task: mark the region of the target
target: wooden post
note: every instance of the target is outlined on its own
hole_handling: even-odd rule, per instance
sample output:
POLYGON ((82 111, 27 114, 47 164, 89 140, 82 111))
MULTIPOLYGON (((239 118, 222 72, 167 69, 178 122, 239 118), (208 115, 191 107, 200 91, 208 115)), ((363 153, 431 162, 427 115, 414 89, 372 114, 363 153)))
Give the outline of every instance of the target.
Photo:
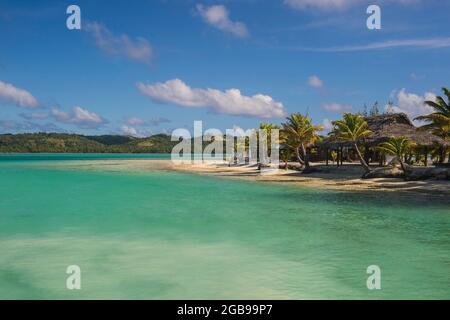
POLYGON ((340 161, 341 157, 341 148, 339 147, 337 147, 336 152, 337 154, 336 159, 336 163, 338 167, 339 167, 341 163, 340 164, 341 159, 340 161))

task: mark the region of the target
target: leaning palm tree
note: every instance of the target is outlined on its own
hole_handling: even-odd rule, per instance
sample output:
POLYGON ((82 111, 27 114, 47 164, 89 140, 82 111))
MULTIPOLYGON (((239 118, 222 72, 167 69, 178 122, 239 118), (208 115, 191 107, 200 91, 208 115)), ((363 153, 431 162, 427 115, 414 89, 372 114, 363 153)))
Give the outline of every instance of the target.
MULTIPOLYGON (((421 127, 421 128, 430 130, 436 135, 449 142, 450 138, 450 90, 444 87, 442 89, 447 98, 447 102, 442 96, 437 96, 435 101, 425 101, 425 103, 432 108, 436 112, 426 115, 420 116, 414 119, 424 121, 428 123, 421 127)), ((446 147, 442 146, 443 157, 440 158, 444 161, 445 155, 445 148, 446 147)), ((450 157, 449 160, 450 163, 450 157)))
MULTIPOLYGON (((434 109, 435 112, 427 115, 420 116, 414 119, 424 121, 428 123, 422 128, 434 129, 439 128, 443 125, 448 127, 450 124, 450 90, 447 88, 442 88, 443 91, 447 98, 447 102, 446 100, 440 96, 437 96, 435 101, 424 101, 427 105, 434 109)), ((450 131, 447 131, 447 134, 450 134, 450 131)))
POLYGON ((330 134, 335 137, 339 140, 344 141, 350 141, 353 145, 361 164, 364 169, 366 174, 372 171, 369 166, 364 159, 358 146, 358 142, 363 138, 371 134, 373 132, 367 129, 368 125, 363 116, 359 114, 345 113, 344 112, 343 119, 332 122, 334 128, 330 134))
POLYGON ((407 169, 405 164, 403 160, 406 154, 408 154, 415 145, 414 143, 409 140, 405 137, 400 137, 398 138, 394 137, 390 137, 388 141, 381 143, 377 148, 382 152, 395 156, 400 163, 403 172, 406 177, 407 169))
POLYGON ((310 166, 309 159, 306 148, 319 139, 317 132, 322 130, 322 126, 314 126, 310 117, 308 116, 304 116, 299 113, 293 113, 287 118, 285 123, 282 124, 282 142, 295 151, 298 162, 306 168, 304 169, 309 169, 310 166))

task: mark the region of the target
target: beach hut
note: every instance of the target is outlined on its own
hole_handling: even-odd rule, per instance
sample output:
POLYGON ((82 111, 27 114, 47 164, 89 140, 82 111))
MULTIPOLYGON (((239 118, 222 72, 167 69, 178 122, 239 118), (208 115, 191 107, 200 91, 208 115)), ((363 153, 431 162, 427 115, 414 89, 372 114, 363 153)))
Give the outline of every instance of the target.
POLYGON ((381 143, 387 141, 391 137, 405 137, 416 144, 422 151, 425 157, 425 167, 428 163, 428 153, 434 148, 439 146, 444 147, 448 146, 448 142, 428 131, 415 126, 410 120, 406 114, 402 113, 397 113, 393 114, 389 114, 367 117, 365 119, 368 124, 368 129, 372 131, 373 133, 365 139, 364 143, 366 147, 372 150, 381 143))
MULTIPOLYGON (((373 132, 362 141, 360 141, 368 152, 365 152, 366 160, 372 159, 379 159, 382 164, 383 158, 375 149, 380 143, 388 141, 390 137, 405 137, 416 144, 425 156, 425 165, 428 165, 428 153, 434 148, 439 146, 444 147, 450 146, 449 142, 431 133, 431 132, 415 126, 405 113, 397 113, 393 114, 387 114, 364 117, 368 124, 368 129, 373 132)), ((348 152, 353 149, 352 144, 346 141, 338 141, 329 136, 323 140, 318 146, 325 154, 325 158, 328 163, 329 151, 335 150, 338 155, 338 162, 342 164, 344 151, 348 152)))

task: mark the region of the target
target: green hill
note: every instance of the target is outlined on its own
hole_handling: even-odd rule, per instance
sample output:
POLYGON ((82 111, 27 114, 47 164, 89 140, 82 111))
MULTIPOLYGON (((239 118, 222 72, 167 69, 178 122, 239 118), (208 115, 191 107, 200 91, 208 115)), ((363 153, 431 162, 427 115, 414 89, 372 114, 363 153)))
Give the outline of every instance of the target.
POLYGON ((172 142, 170 136, 164 134, 160 134, 144 138, 138 138, 116 135, 87 136, 72 134, 50 133, 31 133, 29 134, 6 134, 0 135, 0 153, 170 153, 173 147, 178 142, 172 142))
POLYGON ((137 138, 132 137, 128 136, 112 135, 101 135, 97 136, 86 136, 87 139, 95 141, 101 143, 101 144, 110 146, 113 145, 120 145, 128 143, 133 141, 137 139, 137 138))

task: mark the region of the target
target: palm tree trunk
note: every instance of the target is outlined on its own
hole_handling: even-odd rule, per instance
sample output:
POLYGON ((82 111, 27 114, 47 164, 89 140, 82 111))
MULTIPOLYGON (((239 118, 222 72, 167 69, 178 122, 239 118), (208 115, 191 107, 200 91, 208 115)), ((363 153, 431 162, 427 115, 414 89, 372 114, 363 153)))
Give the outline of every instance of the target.
POLYGON ((404 174, 404 177, 406 180, 407 176, 407 171, 404 161, 403 161, 401 156, 399 156, 398 159, 400 163, 400 165, 404 174))
POLYGON ((363 167, 365 171, 365 173, 367 173, 371 172, 371 170, 369 166, 364 159, 358 147, 356 142, 354 142, 353 145, 354 148, 360 161, 360 162, 363 167))
POLYGON ((303 156, 305 168, 309 168, 310 166, 309 162, 309 158, 305 147, 303 143, 301 145, 303 156))
POLYGON ((299 147, 295 148, 296 155, 299 163, 303 166, 305 164, 301 157, 300 156, 300 147, 302 146, 297 146, 299 147))
POLYGON ((405 165, 403 161, 403 159, 402 161, 400 157, 399 160, 402 170, 406 176, 406 170, 405 165))

